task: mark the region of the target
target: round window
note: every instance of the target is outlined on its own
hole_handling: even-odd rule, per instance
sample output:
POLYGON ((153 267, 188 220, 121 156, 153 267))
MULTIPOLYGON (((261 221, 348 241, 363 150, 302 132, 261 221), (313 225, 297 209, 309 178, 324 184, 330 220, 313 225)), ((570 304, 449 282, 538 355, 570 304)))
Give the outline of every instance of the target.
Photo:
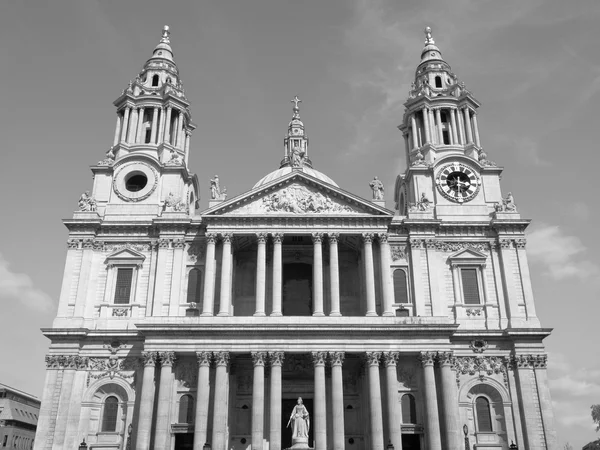
POLYGON ((126 189, 130 192, 137 192, 142 190, 146 186, 148 181, 147 177, 143 174, 139 173, 134 173, 126 179, 125 185, 126 189))

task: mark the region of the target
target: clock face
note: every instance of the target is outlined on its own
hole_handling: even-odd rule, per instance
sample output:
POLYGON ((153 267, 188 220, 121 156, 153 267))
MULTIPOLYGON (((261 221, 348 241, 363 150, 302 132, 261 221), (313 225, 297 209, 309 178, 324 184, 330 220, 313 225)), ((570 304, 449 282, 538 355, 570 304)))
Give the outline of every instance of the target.
POLYGON ((477 194, 480 188, 481 181, 470 167, 460 163, 456 162, 443 166, 437 177, 436 182, 438 188, 442 195, 452 201, 462 203, 472 200, 477 194))

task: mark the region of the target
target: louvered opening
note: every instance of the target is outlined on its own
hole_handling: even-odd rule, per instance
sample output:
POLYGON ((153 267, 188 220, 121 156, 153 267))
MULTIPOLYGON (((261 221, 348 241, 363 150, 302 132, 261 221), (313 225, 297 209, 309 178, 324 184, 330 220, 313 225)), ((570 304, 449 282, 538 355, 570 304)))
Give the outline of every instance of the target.
POLYGON ((492 427, 490 407, 489 401, 484 397, 478 397, 476 400, 476 410, 478 430, 480 432, 493 432, 492 427))
POLYGON ((394 298, 396 303, 409 303, 410 301, 408 294, 408 289, 407 278, 405 270, 401 269, 396 269, 393 274, 394 290, 394 298))
POLYGON ((130 300, 133 272, 133 268, 119 268, 117 272, 117 278, 115 291, 115 295, 114 304, 128 304, 130 300))
POLYGON ((464 304, 480 304, 480 297, 477 276, 477 269, 473 268, 472 269, 461 269, 461 273, 463 292, 463 298, 464 304))
POLYGON ((103 417, 102 418, 102 426, 101 428, 103 432, 112 432, 116 431, 117 418, 118 410, 118 400, 115 396, 111 396, 106 398, 104 405, 103 417))

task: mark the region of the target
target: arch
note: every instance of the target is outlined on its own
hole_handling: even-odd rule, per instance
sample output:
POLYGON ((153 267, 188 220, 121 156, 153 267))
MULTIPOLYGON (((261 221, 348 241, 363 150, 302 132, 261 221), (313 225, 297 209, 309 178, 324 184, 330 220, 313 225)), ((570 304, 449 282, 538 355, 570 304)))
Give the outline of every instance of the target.
POLYGON ((179 414, 178 423, 193 424, 194 402, 194 398, 189 394, 185 394, 180 397, 179 404, 179 414))
POLYGON ((438 88, 442 88, 442 81, 441 76, 437 75, 439 76, 435 76, 435 87, 438 88))
POLYGON ((411 394, 404 394, 401 399, 401 406, 402 424, 417 424, 416 404, 415 397, 411 394))
POLYGON ((394 297, 395 303, 410 303, 410 299, 408 293, 408 280, 406 270, 402 268, 394 269, 393 275, 394 297))
POLYGON ((509 394, 505 386, 493 378, 487 377, 483 377, 483 381, 477 378, 470 380, 461 386, 459 393, 459 403, 468 404, 472 404, 477 396, 482 394, 487 396, 492 402, 501 402, 505 404, 510 404, 511 402, 509 394))
POLYGON ((135 400, 135 392, 125 380, 118 377, 111 379, 106 379, 106 378, 98 380, 90 385, 84 395, 82 403, 100 403, 109 395, 113 394, 120 398, 124 402, 130 402, 135 400))
POLYGON ((156 74, 152 77, 152 86, 155 87, 159 85, 159 76, 160 75, 156 74))
POLYGON ((110 395, 104 399, 102 413, 101 432, 115 432, 117 427, 117 421, 119 405, 119 400, 115 395, 110 395))
POLYGON ((202 275, 200 269, 196 268, 192 268, 188 274, 187 299, 187 303, 201 303, 201 299, 202 291, 201 293, 202 281, 202 275))

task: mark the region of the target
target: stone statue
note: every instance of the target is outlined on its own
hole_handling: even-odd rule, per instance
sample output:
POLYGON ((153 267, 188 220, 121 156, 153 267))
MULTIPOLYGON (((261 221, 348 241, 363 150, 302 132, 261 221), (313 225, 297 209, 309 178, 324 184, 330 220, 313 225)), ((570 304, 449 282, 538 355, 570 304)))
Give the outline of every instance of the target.
POLYGON ((302 167, 304 163, 304 160, 305 152, 301 150, 298 146, 296 146, 292 148, 291 155, 291 166, 294 167, 302 167))
POLYGON ((516 204, 514 202, 514 198, 511 192, 509 192, 506 197, 502 199, 502 203, 499 202, 495 203, 494 207, 497 213, 498 212, 517 212, 516 204))
POLYGON ((185 212, 188 208, 185 202, 181 201, 181 199, 175 196, 173 192, 169 192, 166 198, 163 206, 165 211, 185 212))
POLYGON ((424 192, 423 192, 420 199, 417 203, 417 206, 420 211, 426 211, 430 208, 431 204, 431 202, 426 196, 424 192))
POLYGON ((172 150, 171 153, 170 158, 166 163, 166 165, 171 166, 177 166, 182 165, 183 161, 181 157, 176 152, 172 150))
POLYGON ((89 212, 93 212, 97 210, 97 205, 95 199, 92 198, 89 191, 85 191, 81 196, 78 202, 79 209, 80 211, 89 212))
POLYGON ((374 177, 374 178, 369 184, 373 192, 373 200, 383 200, 384 196, 384 187, 383 183, 379 180, 377 176, 374 177))
POLYGON ((221 194, 218 175, 215 175, 213 179, 210 180, 210 185, 211 199, 215 200, 219 199, 221 194))
POLYGON ((292 411, 290 418, 286 427, 292 426, 292 442, 293 446, 296 444, 305 444, 308 448, 308 436, 310 425, 309 413, 304 405, 301 397, 298 397, 297 403, 292 411))

